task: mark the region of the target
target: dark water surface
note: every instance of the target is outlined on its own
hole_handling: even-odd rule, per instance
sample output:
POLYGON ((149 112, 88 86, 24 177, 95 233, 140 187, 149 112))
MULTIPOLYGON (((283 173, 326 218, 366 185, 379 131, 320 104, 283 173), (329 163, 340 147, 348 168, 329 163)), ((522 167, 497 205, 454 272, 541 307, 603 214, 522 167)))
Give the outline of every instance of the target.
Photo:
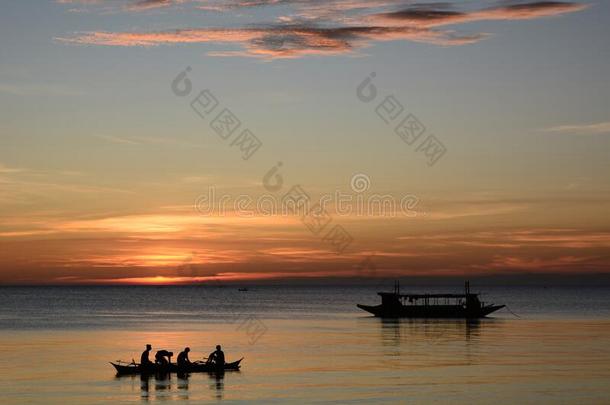
MULTIPOLYGON (((235 287, 0 287, 0 403, 129 403, 163 401, 245 403, 520 403, 610 403, 610 288, 530 288, 484 287, 483 301, 508 304, 520 319, 505 310, 476 323, 457 320, 421 320, 381 321, 355 308, 356 303, 377 304, 376 286, 254 286, 247 292, 238 292, 235 287), (165 379, 116 378, 108 361, 137 359, 145 343, 177 352, 189 344, 193 360, 206 356, 218 342, 222 344, 229 360, 245 357, 242 371, 218 376, 201 374, 165 379)), ((424 293, 435 289, 416 289, 424 293)))

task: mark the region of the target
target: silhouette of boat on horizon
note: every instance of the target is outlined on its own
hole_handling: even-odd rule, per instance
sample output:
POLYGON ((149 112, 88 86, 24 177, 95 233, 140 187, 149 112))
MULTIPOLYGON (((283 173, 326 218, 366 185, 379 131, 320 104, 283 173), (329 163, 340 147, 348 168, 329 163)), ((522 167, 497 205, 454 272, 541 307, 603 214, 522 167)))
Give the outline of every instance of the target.
POLYGON ((186 373, 201 373, 206 372, 211 373, 215 373, 227 371, 240 371, 240 364, 244 357, 236 361, 228 363, 225 363, 223 369, 213 364, 209 364, 205 362, 195 362, 188 366, 179 367, 176 363, 172 363, 166 366, 162 366, 154 364, 149 367, 142 368, 140 364, 134 362, 128 363, 120 361, 110 363, 115 369, 119 375, 149 374, 186 373))
POLYGON ((470 293, 469 281, 466 281, 464 294, 401 294, 399 282, 395 282, 394 292, 379 292, 382 302, 379 306, 371 306, 356 304, 359 308, 372 314, 377 317, 388 318, 482 318, 506 306, 504 305, 485 304, 479 300, 479 294, 470 293))

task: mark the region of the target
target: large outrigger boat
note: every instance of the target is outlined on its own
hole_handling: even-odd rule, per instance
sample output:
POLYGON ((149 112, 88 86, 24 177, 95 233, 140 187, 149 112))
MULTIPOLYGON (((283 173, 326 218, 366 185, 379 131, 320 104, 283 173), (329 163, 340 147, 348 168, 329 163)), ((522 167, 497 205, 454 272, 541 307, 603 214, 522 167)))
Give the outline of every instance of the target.
POLYGON ((482 318, 506 306, 503 305, 486 304, 480 301, 478 295, 470 292, 469 282, 466 281, 464 294, 401 294, 399 282, 395 282, 394 292, 379 292, 382 302, 378 306, 356 305, 360 308, 378 317, 389 318, 482 318))

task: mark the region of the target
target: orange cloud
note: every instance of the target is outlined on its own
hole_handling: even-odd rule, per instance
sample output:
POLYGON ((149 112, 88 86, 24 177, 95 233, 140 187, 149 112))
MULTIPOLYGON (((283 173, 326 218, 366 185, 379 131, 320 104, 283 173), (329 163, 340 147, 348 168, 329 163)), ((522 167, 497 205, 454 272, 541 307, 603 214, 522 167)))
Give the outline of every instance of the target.
MULTIPOLYGON (((151 46, 175 44, 212 43, 237 43, 245 50, 239 51, 224 51, 209 53, 216 56, 251 56, 265 58, 294 58, 309 55, 326 55, 350 53, 376 42, 402 40, 448 46, 470 44, 484 39, 487 35, 482 33, 466 35, 445 29, 434 29, 439 27, 486 20, 522 20, 561 15, 582 10, 588 6, 583 4, 563 2, 533 2, 475 11, 456 11, 448 9, 446 4, 434 4, 412 7, 396 11, 379 12, 380 8, 391 8, 391 2, 376 1, 368 2, 339 1, 311 4, 300 1, 238 1, 221 4, 211 3, 198 6, 218 10, 245 7, 254 7, 287 4, 298 7, 296 17, 284 16, 278 22, 257 27, 184 29, 155 32, 110 32, 98 31, 81 33, 71 37, 58 38, 61 42, 69 43, 114 46, 151 46)), ((137 1, 143 8, 169 5, 166 1, 137 1)))
POLYGON ((115 46, 153 46, 173 44, 212 43, 236 43, 246 47, 246 52, 231 52, 211 53, 211 55, 234 56, 254 56, 268 58, 290 58, 308 55, 324 55, 350 53, 356 48, 364 47, 370 42, 405 40, 432 43, 440 45, 462 45, 478 41, 483 36, 456 36, 451 33, 435 31, 413 27, 366 27, 320 28, 303 25, 295 25, 290 27, 259 29, 194 29, 147 33, 128 33, 94 32, 81 34, 70 38, 58 38, 63 42, 70 43, 115 46))

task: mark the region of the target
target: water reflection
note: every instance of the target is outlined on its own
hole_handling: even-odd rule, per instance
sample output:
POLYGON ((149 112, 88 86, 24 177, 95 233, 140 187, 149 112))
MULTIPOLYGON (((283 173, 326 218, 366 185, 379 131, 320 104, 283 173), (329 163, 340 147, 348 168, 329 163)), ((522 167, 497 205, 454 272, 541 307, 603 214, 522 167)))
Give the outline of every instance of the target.
POLYGON ((475 344, 480 341, 483 330, 497 329, 503 321, 496 319, 474 319, 470 320, 460 319, 395 319, 367 318, 367 321, 371 321, 378 322, 380 326, 380 332, 381 342, 383 346, 399 346, 407 343, 409 344, 432 345, 458 343, 475 344))
MULTIPOLYGON (((114 377, 118 380, 123 380, 130 379, 133 385, 139 377, 140 383, 140 394, 141 400, 147 402, 150 400, 189 400, 189 393, 191 373, 178 373, 174 376, 170 373, 163 374, 147 375, 118 375, 114 377)), ((209 382, 209 388, 213 393, 216 399, 223 399, 225 384, 224 385, 225 372, 217 372, 219 373, 204 373, 199 377, 204 378, 206 374, 209 382)), ((230 373, 239 373, 239 371, 233 371, 230 373)))
POLYGON ((208 376, 211 382, 212 382, 210 385, 210 389, 215 390, 216 396, 215 394, 216 399, 221 399, 223 398, 224 386, 224 377, 225 373, 223 372, 218 372, 216 373, 209 373, 208 376))
POLYGON ((155 391, 158 392, 168 391, 171 390, 171 374, 167 373, 163 373, 165 374, 157 374, 156 378, 155 379, 155 391))
POLYGON ((188 400, 189 398, 188 392, 189 386, 189 380, 190 374, 188 373, 178 373, 177 376, 177 382, 178 398, 184 400, 188 400))
MULTIPOLYGON (((141 397, 144 401, 149 399, 149 383, 150 377, 145 375, 141 375, 140 378, 141 383, 140 384, 141 397)), ((119 378, 121 377, 116 377, 119 378)))
POLYGON ((369 328, 372 326, 378 332, 383 366, 399 369, 411 366, 419 366, 428 367, 449 364, 461 364, 465 365, 477 363, 481 348, 482 336, 491 330, 497 328, 502 321, 491 319, 475 319, 471 320, 461 319, 410 319, 406 318, 398 319, 369 318, 369 328))

